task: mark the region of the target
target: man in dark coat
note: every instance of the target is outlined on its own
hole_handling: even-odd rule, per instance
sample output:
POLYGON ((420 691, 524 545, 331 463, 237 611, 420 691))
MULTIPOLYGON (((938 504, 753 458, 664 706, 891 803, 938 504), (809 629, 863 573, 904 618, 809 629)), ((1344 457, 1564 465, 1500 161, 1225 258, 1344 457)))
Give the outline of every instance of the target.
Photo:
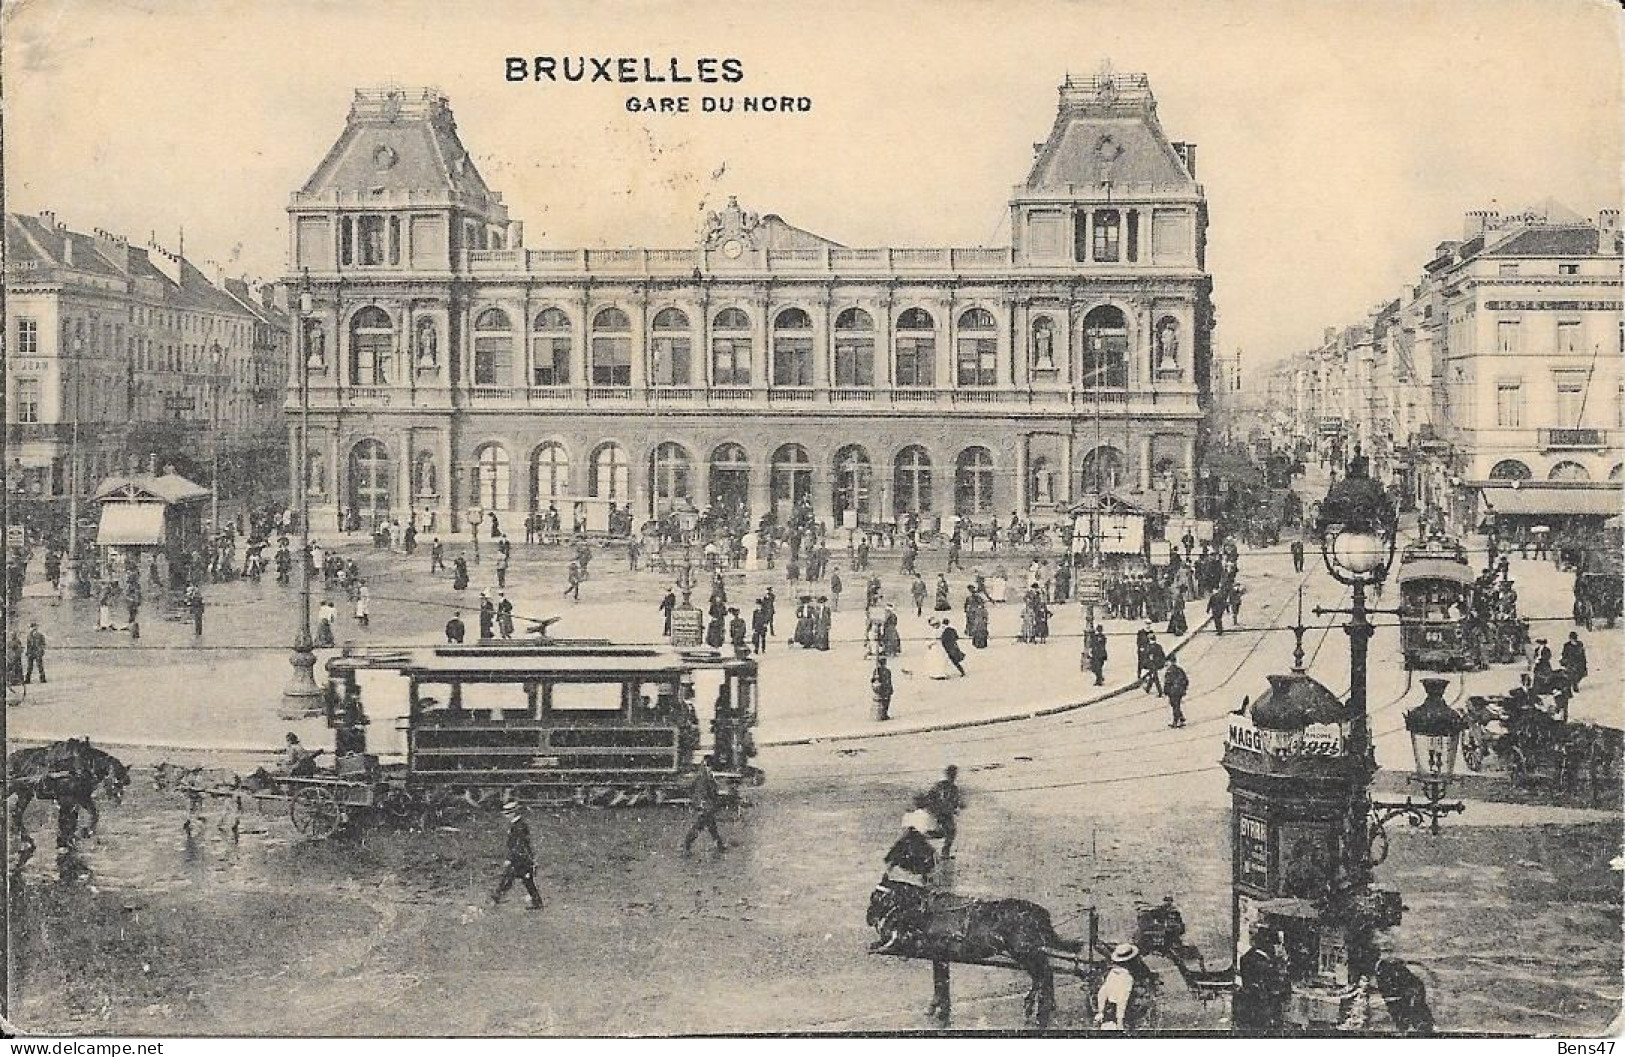
POLYGON ((1282 1028, 1286 1002, 1291 992, 1291 985, 1277 943, 1274 931, 1263 925, 1254 925, 1251 936, 1251 945, 1238 962, 1239 985, 1232 1002, 1232 1028, 1237 1033, 1255 1036, 1279 1034, 1282 1028))
POLYGON ((957 831, 957 814, 964 808, 964 800, 957 784, 958 766, 950 765, 945 768, 944 777, 933 785, 926 795, 925 806, 937 820, 938 829, 944 840, 941 857, 950 859, 957 831))
POLYGON ((950 623, 944 620, 940 634, 940 643, 945 655, 961 676, 967 675, 962 663, 965 656, 959 645, 959 637, 957 632, 950 623))
POLYGON ((445 634, 448 644, 460 644, 464 642, 466 631, 464 623, 460 617, 460 613, 454 613, 445 626, 445 634))
POLYGON ((883 650, 876 656, 870 684, 875 706, 875 718, 880 721, 889 720, 889 710, 894 691, 893 675, 887 665, 886 655, 883 650))
POLYGON ((1144 680, 1144 687, 1147 692, 1154 692, 1160 697, 1164 692, 1161 674, 1167 659, 1164 649, 1152 633, 1148 638, 1146 650, 1146 672, 1144 680))
POLYGON ((22 680, 25 684, 32 682, 33 675, 37 668, 41 685, 47 682, 45 663, 46 638, 40 630, 37 622, 30 622, 26 643, 26 669, 22 680))
POLYGON ((1103 677, 1104 667, 1108 657, 1106 633, 1103 626, 1097 624, 1090 634, 1089 645, 1089 668, 1095 679, 1094 685, 1098 686, 1103 685, 1103 677))
POLYGON ((763 597, 765 609, 767 634, 771 635, 776 634, 774 623, 776 606, 776 598, 772 586, 768 586, 763 597))
POLYGON ((749 651, 747 640, 747 624, 740 614, 737 608, 731 607, 727 610, 729 615, 728 628, 729 642, 737 656, 746 656, 749 651))
POLYGON ((1216 589, 1207 601, 1207 610, 1213 621, 1215 632, 1222 635, 1224 631, 1224 617, 1229 604, 1226 591, 1216 589))
POLYGON ((714 776, 708 764, 702 759, 693 779, 691 798, 693 821, 683 840, 682 847, 685 855, 691 853, 693 843, 702 832, 708 832, 713 839, 718 853, 728 848, 720 834, 717 825, 717 815, 720 805, 720 793, 714 776))
POLYGON ((1561 667, 1568 676, 1571 688, 1576 691, 1579 689, 1581 681, 1588 673, 1588 660, 1586 651, 1576 632, 1571 631, 1561 650, 1561 667))
POLYGON ((753 610, 751 621, 751 643, 753 651, 759 654, 765 652, 768 635, 768 617, 765 599, 758 599, 757 604, 753 610))
POLYGON ((1172 714, 1170 726, 1174 728, 1183 727, 1186 721, 1181 709, 1182 700, 1189 688, 1189 677, 1174 657, 1170 657, 1163 675, 1163 690, 1169 702, 1172 714))
POLYGON ((479 616, 479 637, 483 641, 494 638, 495 606, 488 594, 482 592, 480 601, 479 616))
POLYGON ((502 807, 509 824, 507 839, 507 851, 503 875, 492 897, 494 904, 499 904, 516 879, 526 887, 529 898, 527 909, 538 910, 542 908, 542 901, 534 879, 534 854, 529 827, 521 815, 519 803, 510 800, 502 807))
POLYGON ((670 638, 672 630, 672 615, 677 603, 677 599, 674 589, 668 589, 661 601, 658 608, 662 614, 663 625, 662 636, 670 638))
POLYGON ((1153 631, 1147 624, 1136 631, 1136 678, 1137 682, 1143 682, 1148 668, 1148 649, 1153 631))
POLYGON ((1293 540, 1290 545, 1290 550, 1293 564, 1294 572, 1300 573, 1304 571, 1304 565, 1305 553, 1304 544, 1299 540, 1293 540))

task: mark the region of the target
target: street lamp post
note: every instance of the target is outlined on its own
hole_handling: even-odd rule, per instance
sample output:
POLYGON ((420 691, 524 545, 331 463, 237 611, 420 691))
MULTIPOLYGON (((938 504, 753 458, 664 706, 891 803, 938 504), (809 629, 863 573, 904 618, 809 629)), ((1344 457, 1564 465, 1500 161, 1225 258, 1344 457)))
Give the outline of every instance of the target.
POLYGON ((317 710, 321 692, 314 679, 313 670, 316 662, 311 631, 311 587, 309 509, 309 376, 313 365, 306 320, 315 308, 308 270, 301 274, 295 323, 297 360, 300 372, 300 416, 297 475, 293 485, 297 494, 297 508, 300 531, 300 553, 297 558, 301 581, 301 619, 296 631, 290 661, 293 671, 283 693, 284 714, 290 718, 301 718, 317 710))
POLYGON ((68 380, 72 387, 71 413, 72 417, 70 437, 69 526, 68 550, 70 563, 76 572, 78 555, 78 501, 80 486, 79 454, 78 447, 80 414, 79 410, 80 376, 84 344, 83 337, 75 337, 73 344, 73 361, 68 380))

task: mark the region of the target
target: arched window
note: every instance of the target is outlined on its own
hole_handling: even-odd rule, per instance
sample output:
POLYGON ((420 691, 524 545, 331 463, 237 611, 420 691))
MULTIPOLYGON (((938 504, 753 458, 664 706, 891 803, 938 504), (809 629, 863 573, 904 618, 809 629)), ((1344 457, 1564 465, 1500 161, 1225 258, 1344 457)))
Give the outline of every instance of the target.
POLYGON ((1099 306, 1088 313, 1083 322, 1083 380, 1085 388, 1126 388, 1128 381, 1128 343, 1126 319, 1120 309, 1112 306, 1099 306))
POLYGON ((624 450, 617 444, 610 442, 599 446, 593 454, 591 479, 589 483, 589 493, 591 497, 618 502, 629 500, 629 467, 624 450))
POLYGON ((957 364, 957 385, 964 387, 983 387, 996 385, 997 357, 997 324, 991 313, 982 308, 972 308, 961 314, 958 321, 957 364))
POLYGON ((693 458, 689 451, 677 443, 667 442, 657 446, 653 455, 651 491, 656 505, 655 514, 659 515, 675 509, 693 510, 693 458))
POLYGON ((1609 480, 1620 480, 1625 471, 1625 463, 1616 463, 1609 472, 1608 477, 1609 480))
POLYGON ((631 385, 631 328, 627 314, 618 308, 610 307, 602 310, 594 317, 591 344, 592 355, 591 385, 601 387, 623 387, 631 385))
POLYGON ((651 364, 655 385, 676 386, 692 385, 692 350, 689 318, 677 308, 666 308, 656 314, 652 325, 651 364))
POLYGON ((389 317, 381 308, 367 307, 356 313, 351 324, 350 381, 351 385, 382 385, 388 382, 395 334, 389 317))
POLYGON ((994 468, 991 453, 985 447, 969 447, 960 453, 956 463, 955 486, 955 512, 962 516, 969 516, 990 513, 994 510, 994 468))
POLYGON ((812 465, 806 449, 798 444, 786 444, 777 449, 772 456, 770 484, 774 512, 782 518, 799 505, 810 499, 812 487, 812 465))
POLYGON ((1053 319, 1047 316, 1038 316, 1033 318, 1031 325, 1031 366, 1035 379, 1041 381, 1054 381, 1060 376, 1060 362, 1056 356, 1056 328, 1053 319))
POLYGON ((366 439, 356 444, 351 450, 349 462, 349 502, 360 514, 369 519, 386 513, 390 510, 392 472, 388 452, 382 442, 372 439, 366 439))
POLYGON ((532 493, 532 509, 540 509, 549 502, 566 497, 570 494, 570 470, 568 450, 559 442, 545 442, 534 450, 531 457, 532 493))
POLYGON ((932 508, 932 488, 931 459, 922 446, 912 445, 901 450, 896 457, 894 467, 894 513, 899 514, 928 514, 932 508))
POLYGON ((873 386, 874 382, 874 325, 872 317, 861 308, 844 309, 837 317, 835 323, 835 386, 844 388, 873 386))
POLYGON ((480 446, 476 451, 477 491, 476 504, 483 510, 509 510, 511 505, 510 461, 507 451, 500 445, 492 443, 480 446))
POLYGON ((1506 459, 1500 461, 1493 466, 1489 473, 1489 479, 1494 480, 1520 481, 1529 480, 1532 476, 1530 468, 1524 463, 1515 459, 1506 459))
POLYGON ((1084 493, 1097 493, 1113 491, 1121 487, 1126 480, 1126 462, 1121 452, 1109 446, 1103 446, 1085 454, 1081 464, 1082 485, 1084 493))
POLYGON ((806 312, 799 308, 787 308, 777 314, 773 322, 773 348, 772 383, 775 387, 805 387, 813 385, 813 346, 812 321, 806 312))
POLYGON ((837 525, 866 523, 868 519, 872 471, 869 456, 860 445, 848 445, 836 452, 834 461, 835 479, 832 494, 832 510, 837 525))
POLYGON ((1120 213, 1116 210, 1098 210, 1093 213, 1092 259, 1097 262, 1117 262, 1120 258, 1120 213))
POLYGON ((571 323, 565 313, 556 307, 542 309, 534 318, 532 340, 532 386, 565 386, 570 384, 572 342, 571 323))
POLYGON ((709 479, 709 502, 714 511, 730 516, 749 513, 749 487, 750 465, 745 450, 737 444, 728 443, 719 446, 711 453, 709 479))
POLYGON ((712 355, 712 369, 711 380, 714 385, 729 386, 747 386, 751 384, 751 338, 749 317, 738 308, 726 308, 716 314, 713 320, 712 355))
POLYGON ((1548 480, 1585 481, 1590 480, 1590 475, 1583 465, 1572 461, 1562 461, 1553 466, 1548 475, 1548 480))
POLYGON ((912 308, 900 313, 896 325, 895 384, 899 387, 929 388, 935 386, 935 322, 929 314, 919 308, 912 308))
POLYGON ((505 386, 514 385, 513 362, 513 337, 509 317, 501 309, 491 308, 479 313, 474 322, 474 385, 505 386))

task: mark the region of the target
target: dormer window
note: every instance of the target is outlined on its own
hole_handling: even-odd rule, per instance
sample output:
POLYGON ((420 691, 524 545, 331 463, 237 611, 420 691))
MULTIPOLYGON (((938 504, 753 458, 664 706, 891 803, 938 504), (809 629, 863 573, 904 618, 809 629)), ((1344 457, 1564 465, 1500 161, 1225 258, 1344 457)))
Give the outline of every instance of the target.
POLYGON ((1116 210, 1097 210, 1093 215, 1092 259, 1097 262, 1117 262, 1120 258, 1120 213, 1116 210))

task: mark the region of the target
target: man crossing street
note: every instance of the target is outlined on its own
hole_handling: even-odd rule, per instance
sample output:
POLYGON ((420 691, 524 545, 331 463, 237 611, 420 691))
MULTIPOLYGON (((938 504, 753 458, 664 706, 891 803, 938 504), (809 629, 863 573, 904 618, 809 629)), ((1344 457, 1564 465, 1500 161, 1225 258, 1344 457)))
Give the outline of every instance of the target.
POLYGON ((1170 727, 1175 728, 1183 727, 1186 721, 1181 709, 1182 701, 1189 688, 1189 678, 1175 657, 1170 657, 1163 673, 1163 691, 1168 700, 1172 712, 1170 727))
POLYGON ((720 835, 717 825, 717 815, 720 805, 720 793, 714 776, 707 762, 702 760, 693 778, 691 798, 693 821, 683 840, 683 854, 691 854, 693 843, 702 832, 709 832, 719 853, 728 847, 720 835))
POLYGON ((876 721, 889 721, 889 712, 894 690, 893 676, 887 665, 886 653, 882 651, 877 654, 870 682, 874 709, 874 717, 876 721))
POLYGON ((40 684, 47 683, 45 663, 46 639, 36 621, 30 623, 26 644, 26 669, 23 680, 24 683, 31 683, 34 672, 38 670, 40 684))
POLYGON ((542 908, 542 900, 534 879, 534 853, 529 826, 520 814, 520 806, 517 801, 509 801, 503 805, 503 812, 509 824, 507 835, 507 852, 504 871, 492 898, 494 904, 500 904, 505 894, 517 879, 526 887, 529 898, 527 909, 538 910, 542 908))

